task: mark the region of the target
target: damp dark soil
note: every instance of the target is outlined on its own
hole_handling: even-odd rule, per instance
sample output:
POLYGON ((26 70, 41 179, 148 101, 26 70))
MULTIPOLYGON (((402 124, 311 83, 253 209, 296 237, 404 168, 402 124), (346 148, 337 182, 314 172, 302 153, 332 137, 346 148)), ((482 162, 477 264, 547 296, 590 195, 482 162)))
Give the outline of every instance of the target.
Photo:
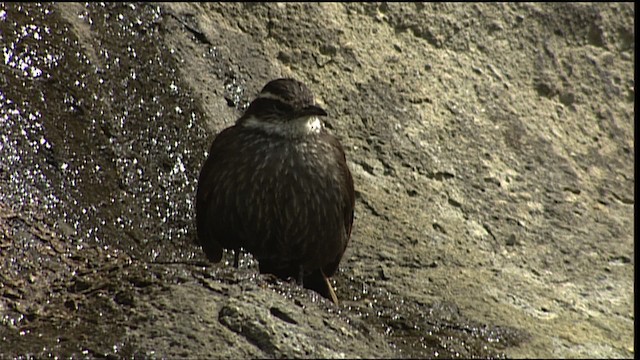
POLYGON ((85 357, 146 358, 345 358, 634 357, 634 86, 634 4, 290 3, 54 3, 0 3, 0 217, 0 358, 85 357), (194 198, 197 176, 215 133, 232 124, 263 84, 277 77, 294 77, 306 83, 330 114, 326 126, 343 141, 358 193, 352 240, 333 282, 341 302, 337 306, 294 284, 257 274, 255 262, 244 254, 239 270, 230 266, 230 253, 221 264, 209 264, 195 241, 194 198))

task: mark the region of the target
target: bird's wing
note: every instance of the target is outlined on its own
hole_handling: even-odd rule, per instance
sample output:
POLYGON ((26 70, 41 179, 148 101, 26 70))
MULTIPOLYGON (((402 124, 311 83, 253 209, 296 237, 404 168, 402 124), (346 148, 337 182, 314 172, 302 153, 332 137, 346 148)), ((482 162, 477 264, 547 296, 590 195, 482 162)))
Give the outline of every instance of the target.
POLYGON ((217 182, 220 178, 218 175, 226 165, 224 159, 228 159, 230 155, 226 149, 233 148, 226 145, 233 139, 233 133, 237 130, 233 126, 224 130, 218 134, 212 143, 208 156, 201 170, 198 181, 196 196, 196 220, 198 240, 209 260, 213 262, 219 262, 222 257, 222 245, 213 232, 214 221, 220 216, 213 213, 211 204, 213 192, 217 182))
POLYGON ((341 194, 345 194, 342 200, 342 211, 344 220, 345 234, 344 242, 343 248, 338 257, 332 262, 323 267, 323 272, 327 277, 331 277, 337 270, 343 254, 349 242, 354 218, 355 196, 353 179, 346 162, 346 157, 343 149, 338 139, 328 133, 322 136, 325 136, 325 140, 332 144, 332 148, 336 157, 341 158, 340 165, 342 181, 340 182, 343 187, 340 192, 341 194))

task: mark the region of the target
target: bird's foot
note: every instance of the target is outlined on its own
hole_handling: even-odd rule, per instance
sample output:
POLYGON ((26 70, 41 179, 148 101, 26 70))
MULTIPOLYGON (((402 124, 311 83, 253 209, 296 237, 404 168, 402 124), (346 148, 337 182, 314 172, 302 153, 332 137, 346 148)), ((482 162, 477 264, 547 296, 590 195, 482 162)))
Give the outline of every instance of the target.
POLYGON ((239 261, 240 251, 239 249, 235 249, 234 252, 234 267, 237 269, 239 266, 239 261))

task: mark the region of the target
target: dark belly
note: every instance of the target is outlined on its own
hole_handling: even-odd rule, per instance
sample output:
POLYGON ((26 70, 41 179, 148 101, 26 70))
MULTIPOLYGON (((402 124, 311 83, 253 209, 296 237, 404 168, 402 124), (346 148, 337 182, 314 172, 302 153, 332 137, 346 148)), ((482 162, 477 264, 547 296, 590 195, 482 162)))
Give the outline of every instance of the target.
POLYGON ((343 207, 345 195, 341 193, 340 177, 331 173, 331 159, 319 159, 295 149, 284 150, 275 148, 270 150, 269 156, 256 156, 264 153, 248 147, 240 160, 214 175, 211 182, 212 192, 209 213, 211 234, 223 247, 236 249, 242 247, 253 254, 257 259, 280 263, 284 266, 301 265, 306 269, 316 269, 339 260, 349 239, 345 229, 343 207))

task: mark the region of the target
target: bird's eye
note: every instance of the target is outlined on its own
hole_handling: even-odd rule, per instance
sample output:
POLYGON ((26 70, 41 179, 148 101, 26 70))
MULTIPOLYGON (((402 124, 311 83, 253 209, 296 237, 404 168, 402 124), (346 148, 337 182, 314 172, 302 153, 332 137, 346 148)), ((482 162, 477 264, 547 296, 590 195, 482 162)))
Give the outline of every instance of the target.
POLYGON ((275 103, 274 101, 274 109, 279 112, 285 112, 289 111, 291 107, 287 104, 280 101, 276 101, 275 103))

